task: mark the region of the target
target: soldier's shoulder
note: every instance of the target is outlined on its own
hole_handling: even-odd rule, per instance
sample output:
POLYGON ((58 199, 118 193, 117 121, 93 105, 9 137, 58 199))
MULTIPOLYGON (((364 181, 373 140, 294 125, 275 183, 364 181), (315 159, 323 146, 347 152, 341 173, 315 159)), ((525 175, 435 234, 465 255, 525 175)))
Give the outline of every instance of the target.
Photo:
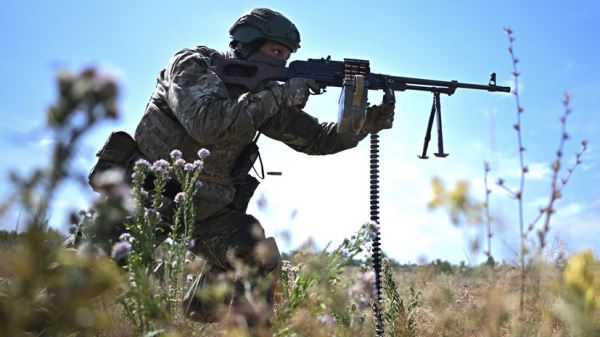
POLYGON ((185 58, 201 58, 210 59, 216 56, 224 56, 224 54, 214 49, 204 46, 198 46, 194 48, 186 48, 182 49, 175 53, 173 57, 178 59, 185 58))
POLYGON ((198 45, 194 50, 199 53, 199 54, 209 58, 214 56, 215 55, 223 56, 224 54, 214 49, 207 47, 208 46, 198 45))
POLYGON ((191 67, 195 68, 199 67, 202 68, 206 68, 210 67, 211 63, 211 58, 223 54, 218 51, 214 49, 203 46, 198 46, 194 48, 185 48, 180 50, 174 54, 169 63, 169 68, 174 70, 191 67))

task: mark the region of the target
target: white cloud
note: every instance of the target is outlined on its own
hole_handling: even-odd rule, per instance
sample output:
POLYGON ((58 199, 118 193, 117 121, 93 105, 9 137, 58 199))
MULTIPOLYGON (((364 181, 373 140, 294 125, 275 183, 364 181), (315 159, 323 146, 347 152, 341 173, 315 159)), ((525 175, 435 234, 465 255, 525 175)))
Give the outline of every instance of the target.
MULTIPOLYGON (((600 229, 597 225, 600 221, 600 200, 587 203, 582 202, 558 203, 555 208, 556 212, 552 217, 550 223, 550 237, 555 236, 565 241, 570 252, 574 252, 586 248, 592 248, 599 252, 600 248, 600 229)), ((538 224, 538 227, 542 225, 538 224)))
MULTIPOLYGON (((355 232, 365 222, 369 220, 369 164, 368 139, 357 148, 330 156, 308 156, 292 151, 285 146, 274 142, 260 143, 266 170, 283 171, 282 177, 269 177, 259 186, 248 212, 258 217, 269 236, 284 230, 291 232, 291 245, 279 240, 281 250, 295 248, 311 236, 321 249, 330 241, 335 246, 355 232), (267 208, 261 211, 255 204, 263 193, 267 198, 267 208), (298 209, 296 218, 290 221, 290 213, 298 209)), ((444 162, 424 161, 411 157, 405 160, 408 149, 396 142, 382 150, 380 172, 380 212, 383 250, 392 257, 401 261, 416 261, 419 256, 425 256, 431 259, 440 258, 456 262, 466 259, 464 251, 469 251, 468 235, 465 228, 457 228, 451 225, 447 215, 444 211, 429 212, 426 205, 431 199, 431 176, 441 175, 448 187, 452 187, 459 179, 472 178, 473 196, 478 199, 478 191, 483 193, 483 172, 481 168, 454 160, 444 162)))
MULTIPOLYGON (((282 252, 297 247, 311 236, 321 249, 331 241, 334 248, 345 238, 355 233, 362 224, 369 220, 369 189, 368 140, 363 141, 358 148, 330 156, 309 156, 293 151, 281 143, 261 140, 261 150, 266 171, 283 171, 283 177, 270 176, 262 183, 250 205, 249 213, 255 215, 261 222, 269 236, 289 230, 293 238, 290 243, 277 239, 282 252), (259 210, 255 203, 263 193, 267 200, 266 210, 259 210), (297 213, 293 220, 290 216, 293 212, 297 213)), ((424 162, 406 154, 411 151, 400 142, 391 142, 381 149, 381 225, 383 250, 392 257, 400 261, 416 261, 421 255, 431 259, 440 258, 454 262, 469 259, 476 262, 483 258, 481 254, 476 258, 464 255, 469 251, 469 240, 476 234, 469 228, 451 226, 445 211, 429 212, 425 206, 431 197, 431 176, 440 175, 447 186, 452 187, 458 179, 468 179, 472 187, 472 196, 483 201, 483 168, 471 162, 480 156, 475 153, 469 162, 450 159, 443 162, 431 160, 424 162)), ((502 259, 508 252, 500 253, 502 240, 513 240, 513 223, 507 220, 510 233, 502 229, 503 224, 498 214, 494 226, 494 252, 502 259)), ((566 216, 569 224, 588 207, 572 205, 562 207, 552 223, 564 222, 566 216)), ((562 231, 561 226, 556 225, 556 231, 564 234, 570 246, 576 247, 585 235, 585 227, 578 226, 562 231)), ((529 166, 536 181, 548 176, 547 163, 534 163, 529 166)), ((499 194, 498 198, 491 201, 496 209, 507 196, 499 194)), ((58 217, 54 223, 61 227, 67 219, 58 217)), ((508 163, 502 158, 503 165, 514 167, 515 159, 508 163)), ((78 157, 77 161, 83 165, 87 163, 87 158, 78 157)), ((56 208, 64 210, 69 202, 65 201, 56 208)), ((500 170, 500 173, 511 172, 513 178, 518 176, 514 171, 500 170)), ((496 190, 494 179, 490 177, 490 187, 496 190)), ((584 219, 589 225, 593 219, 589 216, 584 219)), ((534 199, 531 204, 544 199, 534 199)))
POLYGON ((551 176, 551 172, 549 164, 545 162, 539 162, 537 163, 532 163, 527 165, 529 170, 529 171, 526 176, 528 178, 526 179, 543 180, 547 179, 551 176))
POLYGON ((548 205, 549 199, 549 194, 548 196, 544 196, 537 198, 531 200, 526 203, 526 205, 528 208, 532 208, 539 209, 539 207, 544 207, 548 205))
POLYGON ((54 144, 55 142, 55 140, 51 138, 47 137, 40 139, 37 143, 38 146, 42 146, 43 147, 54 144))
MULTIPOLYGON (((500 154, 499 157, 499 161, 502 162, 502 167, 492 171, 491 175, 507 180, 516 180, 521 178, 521 171, 520 164, 517 157, 507 157, 500 154)), ((551 172, 548 162, 527 162, 526 160, 525 164, 529 170, 524 177, 528 180, 545 180, 550 178, 551 172)))

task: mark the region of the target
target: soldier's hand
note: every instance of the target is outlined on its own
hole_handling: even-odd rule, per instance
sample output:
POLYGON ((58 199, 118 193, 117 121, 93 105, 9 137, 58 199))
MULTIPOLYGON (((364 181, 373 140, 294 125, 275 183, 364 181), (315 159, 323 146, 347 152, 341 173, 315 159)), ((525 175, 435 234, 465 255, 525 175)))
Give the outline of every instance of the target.
POLYGON ((310 92, 316 93, 319 92, 319 87, 315 80, 303 78, 291 78, 283 84, 271 89, 280 107, 290 107, 303 108, 307 102, 310 92))
POLYGON ((390 105, 382 102, 381 104, 369 106, 367 109, 367 113, 365 122, 363 126, 363 130, 368 133, 376 133, 384 129, 388 129, 392 128, 393 124, 395 105, 390 105))

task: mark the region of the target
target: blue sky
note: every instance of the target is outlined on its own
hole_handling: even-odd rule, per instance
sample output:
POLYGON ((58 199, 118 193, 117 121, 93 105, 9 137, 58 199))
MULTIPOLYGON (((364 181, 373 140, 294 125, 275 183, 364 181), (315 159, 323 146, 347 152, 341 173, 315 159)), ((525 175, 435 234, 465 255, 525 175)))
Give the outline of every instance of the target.
MULTIPOLYGON (((95 128, 80 149, 73 166, 84 173, 92 166, 94 155, 112 129, 120 129, 132 132, 154 87, 156 75, 176 50, 201 44, 226 51, 229 41, 228 30, 238 17, 250 8, 262 6, 278 10, 295 22, 301 33, 302 46, 291 60, 324 57, 370 59, 372 72, 486 84, 492 71, 497 72, 499 84, 510 85, 512 78, 504 25, 515 29, 515 49, 522 74, 520 79, 526 161, 531 170, 525 188, 526 219, 532 219, 549 193, 549 169, 560 135, 561 100, 565 91, 573 92, 573 114, 568 121, 571 138, 565 153, 574 154, 581 139, 589 139, 590 147, 559 202, 550 235, 565 240, 569 253, 589 246, 600 250, 600 205, 598 143, 599 105, 595 92, 600 89, 599 48, 596 42, 600 26, 600 5, 594 1, 498 1, 372 1, 368 2, 198 1, 17 1, 0 3, 0 44, 2 59, 0 67, 0 173, 4 178, 10 170, 28 171, 31 167, 44 164, 52 141, 43 129, 44 111, 56 95, 52 77, 57 69, 79 70, 91 64, 119 78, 121 119, 95 128)), ((429 212, 425 206, 431 197, 431 178, 438 175, 450 186, 462 178, 471 182, 473 198, 484 199, 483 160, 492 162, 492 180, 502 177, 513 186, 518 173, 515 132, 512 128, 516 118, 513 96, 463 90, 450 97, 442 97, 445 143, 449 158, 420 160, 415 157, 420 152, 431 102, 430 94, 415 92, 398 93, 395 127, 382 133, 381 178, 383 250, 400 261, 416 261, 419 257, 477 261, 482 256, 468 253, 469 240, 479 229, 451 226, 444 211, 429 212)), ((309 157, 265 137, 259 143, 267 170, 282 171, 284 176, 265 179, 254 197, 267 199, 267 208, 259 210, 253 202, 249 211, 258 217, 269 234, 279 237, 279 245, 287 250, 312 237, 318 246, 338 243, 368 219, 368 140, 351 150, 333 156, 309 157), (282 232, 291 232, 291 241, 284 240, 282 232)), ((512 260, 517 246, 516 203, 498 188, 493 188, 491 203, 495 218, 494 256, 512 260)), ((65 228, 64 212, 85 207, 95 195, 89 190, 67 185, 55 205, 50 223, 57 228, 65 228)), ((339 90, 333 88, 325 95, 311 98, 306 110, 322 121, 336 120, 339 90)), ((15 209, 2 223, 2 228, 13 228, 19 211, 15 209)), ((382 93, 370 92, 370 102, 379 102, 382 93)), ((1 184, 0 193, 4 196, 11 192, 9 184, 1 184)))

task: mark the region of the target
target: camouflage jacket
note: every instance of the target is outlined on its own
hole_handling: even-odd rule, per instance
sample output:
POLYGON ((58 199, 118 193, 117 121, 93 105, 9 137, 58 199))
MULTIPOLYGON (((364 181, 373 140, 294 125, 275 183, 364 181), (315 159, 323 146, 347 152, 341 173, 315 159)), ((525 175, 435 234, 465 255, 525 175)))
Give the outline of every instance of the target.
POLYGON ((261 113, 260 102, 254 95, 237 86, 225 85, 212 68, 209 57, 214 53, 221 57, 230 56, 205 47, 195 49, 184 49, 173 56, 166 67, 158 75, 157 84, 135 133, 135 138, 140 152, 151 161, 168 157, 172 149, 180 149, 185 160, 190 161, 197 159, 197 151, 201 148, 207 148, 211 154, 205 161, 201 179, 204 183, 199 194, 200 218, 205 218, 231 203, 235 195, 235 182, 230 173, 237 158, 247 144, 251 143, 258 131, 273 139, 280 140, 297 151, 312 155, 332 154, 355 146, 367 134, 337 134, 335 123, 319 123, 317 119, 303 111, 295 108, 283 109, 268 119, 261 113))

